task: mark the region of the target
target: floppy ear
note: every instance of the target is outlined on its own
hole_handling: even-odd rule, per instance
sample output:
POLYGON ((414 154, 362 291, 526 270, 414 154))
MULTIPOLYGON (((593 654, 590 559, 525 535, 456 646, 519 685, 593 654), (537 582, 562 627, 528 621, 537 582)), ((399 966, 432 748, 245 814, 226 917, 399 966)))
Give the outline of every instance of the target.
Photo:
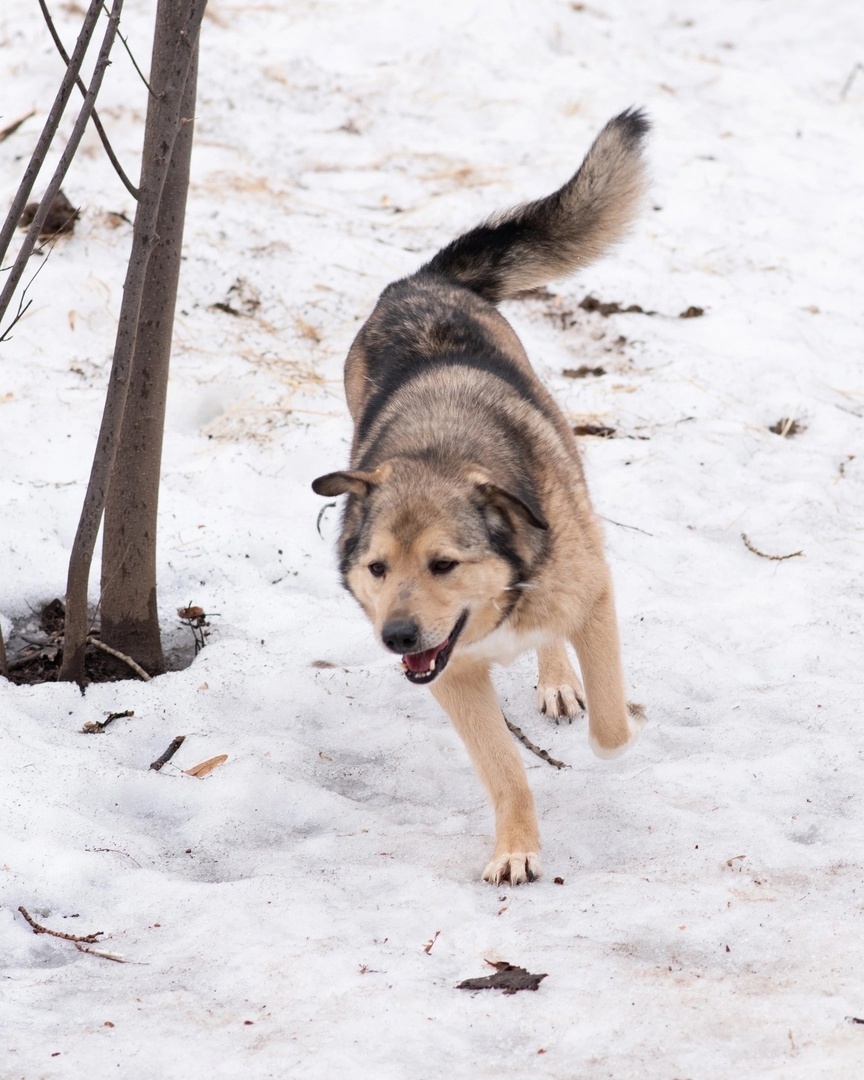
POLYGON ((517 495, 494 482, 490 474, 483 468, 475 465, 469 473, 469 480, 475 483, 478 490, 490 504, 506 512, 514 512, 532 527, 545 531, 549 529, 549 525, 538 505, 530 496, 517 495))
POLYGON ((334 496, 349 493, 362 497, 368 496, 373 487, 384 481, 390 473, 390 467, 386 464, 371 471, 339 471, 324 475, 314 480, 311 486, 316 494, 324 496, 334 496))
POLYGON ((544 531, 549 530, 549 525, 536 503, 532 500, 518 497, 511 492, 497 485, 489 483, 479 483, 478 489, 490 504, 506 511, 514 512, 531 526, 544 531))

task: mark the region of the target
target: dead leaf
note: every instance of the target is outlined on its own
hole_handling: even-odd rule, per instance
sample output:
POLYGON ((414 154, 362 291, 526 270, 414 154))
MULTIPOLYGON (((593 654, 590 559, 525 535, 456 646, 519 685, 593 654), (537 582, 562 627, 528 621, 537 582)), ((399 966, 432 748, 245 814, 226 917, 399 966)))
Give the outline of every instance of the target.
POLYGON ((529 973, 526 969, 504 962, 492 962, 487 960, 486 963, 495 968, 496 974, 484 977, 466 980, 456 985, 458 989, 478 990, 485 989, 501 989, 506 994, 511 995, 521 990, 532 990, 536 991, 541 981, 547 977, 547 973, 537 974, 529 973))
POLYGON ((598 377, 606 374, 606 370, 602 366, 592 367, 587 365, 583 365, 576 369, 564 369, 561 375, 573 379, 581 379, 590 376, 594 376, 598 377))
POLYGON ((228 758, 228 754, 222 754, 209 759, 185 771, 187 775, 193 776, 201 778, 207 775, 211 772, 218 766, 225 762, 228 758))

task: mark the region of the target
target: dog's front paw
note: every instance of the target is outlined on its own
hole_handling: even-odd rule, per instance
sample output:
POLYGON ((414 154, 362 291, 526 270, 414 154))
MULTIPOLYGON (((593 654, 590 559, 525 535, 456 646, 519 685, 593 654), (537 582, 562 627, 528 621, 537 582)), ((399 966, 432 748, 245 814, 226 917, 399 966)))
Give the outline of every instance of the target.
POLYGON ((537 707, 540 712, 555 720, 556 724, 560 723, 561 719, 566 718, 569 723, 584 710, 584 691, 580 682, 574 674, 571 680, 566 685, 556 685, 540 683, 537 687, 537 707))
POLYGON ((486 881, 496 885, 508 882, 513 885, 517 885, 536 880, 541 874, 540 860, 537 852, 507 852, 494 857, 487 866, 483 876, 486 881))
POLYGON ((601 728, 602 738, 598 737, 594 730, 589 731, 589 742, 594 753, 599 757, 605 759, 611 759, 619 757, 637 740, 647 722, 647 718, 644 707, 640 704, 628 703, 626 713, 623 719, 623 723, 617 726, 621 729, 621 733, 616 740, 605 729, 601 728))

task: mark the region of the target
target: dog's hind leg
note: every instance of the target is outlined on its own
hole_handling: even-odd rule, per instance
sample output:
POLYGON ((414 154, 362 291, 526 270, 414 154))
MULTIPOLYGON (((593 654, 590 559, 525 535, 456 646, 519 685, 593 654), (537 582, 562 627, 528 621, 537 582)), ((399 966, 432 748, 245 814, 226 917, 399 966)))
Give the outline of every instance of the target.
POLYGON ((537 705, 540 712, 555 720, 557 725, 563 717, 569 722, 584 709, 585 693, 580 680, 573 669, 563 641, 541 647, 537 651, 538 664, 537 705))
POLYGON ((495 813, 496 831, 494 854, 484 872, 483 878, 495 885, 507 880, 514 885, 533 880, 540 875, 539 847, 540 841, 534 803, 523 764, 516 745, 508 730, 489 675, 489 666, 485 662, 454 657, 431 686, 432 693, 448 714, 463 741, 481 780, 489 792, 495 813))
POLYGON ((619 756, 638 737, 645 722, 644 713, 640 706, 628 706, 625 697, 621 665, 619 636, 611 588, 607 588, 590 611, 580 628, 572 634, 571 641, 577 653, 585 685, 589 724, 589 741, 597 757, 608 758, 619 756))

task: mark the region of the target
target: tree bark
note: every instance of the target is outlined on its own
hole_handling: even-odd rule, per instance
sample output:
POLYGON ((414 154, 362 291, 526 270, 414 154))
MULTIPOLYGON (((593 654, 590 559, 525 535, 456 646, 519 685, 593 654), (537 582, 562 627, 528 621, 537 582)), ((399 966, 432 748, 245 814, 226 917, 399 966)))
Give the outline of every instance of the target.
POLYGON ((153 66, 174 75, 157 89, 152 79, 145 129, 145 141, 131 255, 126 276, 108 390, 90 478, 70 558, 67 586, 63 658, 59 679, 83 683, 85 645, 89 630, 87 595, 90 566, 120 438, 149 262, 158 240, 157 224, 175 140, 183 126, 183 101, 188 73, 193 67, 206 0, 158 0, 153 66))
MULTIPOLYGON (((156 586, 157 516, 166 397, 192 147, 197 83, 197 44, 182 99, 180 130, 175 140, 156 227, 158 238, 150 256, 144 281, 144 293, 118 449, 106 499, 103 539, 101 621, 101 639, 135 659, 151 676, 165 671, 158 619, 156 586)), ((180 77, 181 71, 165 69, 164 44, 156 40, 151 81, 154 89, 180 77)))

